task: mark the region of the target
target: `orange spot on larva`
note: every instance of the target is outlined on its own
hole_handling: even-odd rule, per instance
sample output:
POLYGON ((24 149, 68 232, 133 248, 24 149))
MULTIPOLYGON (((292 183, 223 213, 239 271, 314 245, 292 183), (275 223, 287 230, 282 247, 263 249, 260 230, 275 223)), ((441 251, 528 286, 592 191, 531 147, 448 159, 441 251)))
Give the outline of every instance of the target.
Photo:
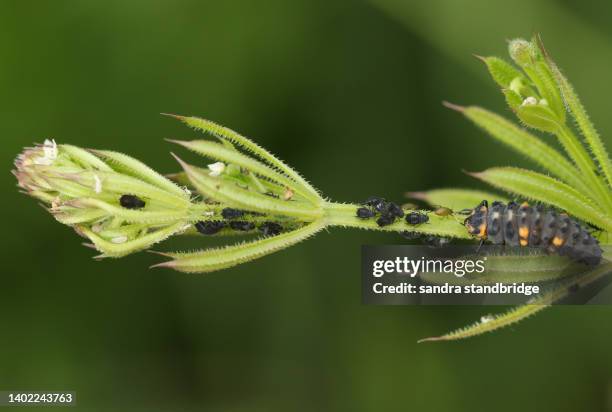
POLYGON ((479 235, 477 236, 481 237, 481 238, 486 236, 486 230, 487 228, 485 224, 481 224, 479 227, 479 235))

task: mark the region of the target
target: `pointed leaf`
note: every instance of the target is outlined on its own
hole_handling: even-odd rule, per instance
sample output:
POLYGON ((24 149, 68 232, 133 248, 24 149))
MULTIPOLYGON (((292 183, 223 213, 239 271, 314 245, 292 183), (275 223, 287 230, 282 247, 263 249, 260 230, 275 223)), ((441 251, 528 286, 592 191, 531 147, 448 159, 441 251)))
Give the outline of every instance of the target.
POLYGON ((122 153, 111 151, 90 149, 91 152, 105 159, 113 168, 117 172, 129 175, 162 189, 172 193, 177 196, 188 199, 186 192, 171 181, 155 171, 142 162, 136 159, 122 153))
POLYGON ((530 159, 565 182, 574 187, 588 197, 594 191, 584 183, 584 178, 570 162, 556 150, 526 130, 517 126, 512 122, 494 113, 479 107, 471 106, 460 110, 464 115, 478 126, 482 128, 492 137, 530 159))
POLYGON ((96 169, 101 171, 112 172, 112 168, 106 164, 101 160, 87 151, 78 147, 70 145, 64 144, 58 145, 59 153, 64 152, 70 156, 71 160, 78 162, 81 166, 87 169, 96 169))
POLYGON ((199 169, 187 164, 179 158, 175 156, 177 160, 182 166, 194 187, 202 194, 220 202, 225 203, 233 207, 259 212, 277 215, 292 216, 302 218, 308 220, 314 220, 321 217, 323 211, 311 204, 294 201, 287 201, 278 199, 255 192, 246 190, 232 183, 219 178, 210 176, 199 169))
POLYGON ((91 240, 95 246, 97 250, 103 253, 102 257, 121 257, 139 251, 146 249, 152 245, 162 241, 185 228, 185 222, 179 222, 174 224, 128 241, 121 243, 115 243, 105 240, 86 226, 78 226, 77 229, 91 240))
POLYGON ((275 236, 231 246, 220 248, 209 249, 191 253, 175 253, 163 254, 175 258, 173 260, 156 265, 152 267, 168 267, 182 272, 193 273, 204 273, 224 269, 262 257, 293 245, 314 235, 324 227, 323 221, 315 221, 301 228, 275 236))
POLYGON ((195 117, 188 117, 172 115, 174 117, 182 121, 193 128, 223 139, 226 139, 233 143, 237 144, 274 166, 291 178, 305 190, 309 192, 320 199, 320 196, 315 188, 312 186, 297 172, 264 148, 258 145, 246 137, 230 129, 215 123, 211 121, 195 117))
POLYGON ((600 166, 606 178, 608 185, 612 185, 612 163, 605 147, 597 131, 591 121, 584 107, 572 86, 551 58, 547 54, 541 43, 540 46, 547 59, 549 65, 557 84, 561 91, 564 100, 568 108, 572 114, 581 131, 600 166))
POLYGON ((513 80, 517 78, 524 78, 523 74, 511 64, 500 58, 496 57, 477 57, 484 62, 491 76, 496 83, 503 88, 509 88, 513 80))
POLYGON ((514 308, 503 314, 492 316, 483 316, 480 321, 468 326, 438 337, 431 337, 419 340, 418 342, 443 341, 458 340, 476 336, 502 328, 518 322, 548 307, 552 304, 567 296, 570 292, 570 286, 576 285, 581 289, 603 277, 609 275, 612 269, 612 264, 608 261, 595 267, 588 273, 573 277, 565 281, 561 282, 551 290, 545 292, 528 303, 524 305, 514 308))
POLYGON ((291 188, 316 204, 320 203, 320 196, 315 196, 310 192, 306 190, 285 175, 280 173, 255 159, 249 157, 237 151, 228 148, 222 144, 203 140, 188 141, 168 140, 172 142, 179 144, 199 154, 227 163, 235 164, 256 174, 272 180, 286 187, 291 188))
POLYGON ((438 189, 422 192, 412 192, 406 193, 407 197, 422 200, 433 206, 442 206, 450 208, 455 211, 476 207, 482 200, 486 200, 490 203, 497 200, 503 202, 507 202, 506 198, 502 196, 488 192, 469 189, 450 189, 438 189))

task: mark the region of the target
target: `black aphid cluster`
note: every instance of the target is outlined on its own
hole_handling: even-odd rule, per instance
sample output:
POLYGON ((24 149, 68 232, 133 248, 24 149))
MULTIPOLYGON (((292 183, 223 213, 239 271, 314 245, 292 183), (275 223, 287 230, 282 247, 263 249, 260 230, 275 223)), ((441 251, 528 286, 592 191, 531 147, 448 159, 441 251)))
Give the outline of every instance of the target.
POLYGON ((257 228, 263 236, 275 236, 281 233, 283 228, 280 224, 273 222, 263 222, 257 227, 255 223, 243 220, 233 220, 243 218, 246 214, 253 215, 261 215, 258 213, 229 208, 225 208, 221 212, 221 216, 226 220, 199 221, 195 225, 196 230, 203 235, 212 235, 216 234, 226 227, 236 231, 242 231, 246 232, 251 231, 257 228))
POLYGON ((396 219, 404 216, 404 213, 401 207, 395 203, 386 201, 385 199, 377 197, 371 197, 362 203, 363 207, 358 208, 356 212, 356 216, 362 219, 367 219, 378 216, 376 223, 381 227, 389 225, 395 222, 396 219))
POLYGON ((195 224, 196 229, 203 235, 213 235, 219 232, 225 227, 225 223, 221 221, 200 221, 195 224))
MULTIPOLYGON (((356 211, 356 217, 363 219, 368 219, 378 216, 376 223, 381 227, 393 224, 397 219, 405 216, 406 225, 414 226, 419 225, 429 222, 429 217, 427 214, 415 211, 405 214, 401 207, 395 203, 386 201, 385 199, 378 197, 369 197, 356 211)), ((448 243, 450 239, 428 235, 426 236, 413 231, 400 231, 399 234, 406 239, 411 240, 422 239, 423 243, 432 247, 442 247, 448 243)))

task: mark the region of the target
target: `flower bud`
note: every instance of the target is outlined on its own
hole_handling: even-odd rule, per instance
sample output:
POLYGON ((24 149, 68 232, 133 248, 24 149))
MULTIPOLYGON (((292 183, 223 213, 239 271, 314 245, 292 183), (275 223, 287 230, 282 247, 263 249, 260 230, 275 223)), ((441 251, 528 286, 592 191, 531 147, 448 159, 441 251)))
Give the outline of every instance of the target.
POLYGON ((509 42, 509 53, 511 57, 518 65, 522 67, 530 65, 537 59, 538 54, 537 50, 532 43, 526 40, 522 39, 515 39, 509 42))
POLYGON ((191 204, 189 195, 165 178, 135 159, 111 152, 105 152, 105 156, 109 157, 108 163, 89 151, 68 145, 58 145, 51 139, 41 144, 25 150, 17 157, 13 173, 17 178, 18 185, 29 195, 43 201, 58 221, 74 228, 77 233, 88 238, 104 256, 120 256, 147 248, 148 246, 184 229, 191 218, 191 204), (126 198, 137 202, 140 207, 132 207, 126 198))

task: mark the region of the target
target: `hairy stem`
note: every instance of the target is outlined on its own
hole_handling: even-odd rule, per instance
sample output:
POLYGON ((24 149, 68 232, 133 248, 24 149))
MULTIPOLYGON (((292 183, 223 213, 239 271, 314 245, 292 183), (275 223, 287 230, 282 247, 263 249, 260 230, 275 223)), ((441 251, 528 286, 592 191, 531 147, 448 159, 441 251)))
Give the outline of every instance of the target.
POLYGON ((457 238, 471 238, 462 224, 460 218, 453 216, 438 216, 431 211, 423 210, 404 210, 405 213, 416 212, 427 214, 430 220, 426 223, 418 225, 408 225, 404 219, 398 219, 392 224, 380 227, 376 222, 376 218, 366 219, 361 219, 356 216, 356 210, 362 205, 327 202, 323 205, 324 217, 327 226, 335 226, 348 227, 371 230, 399 232, 404 231, 409 231, 427 234, 457 238))

